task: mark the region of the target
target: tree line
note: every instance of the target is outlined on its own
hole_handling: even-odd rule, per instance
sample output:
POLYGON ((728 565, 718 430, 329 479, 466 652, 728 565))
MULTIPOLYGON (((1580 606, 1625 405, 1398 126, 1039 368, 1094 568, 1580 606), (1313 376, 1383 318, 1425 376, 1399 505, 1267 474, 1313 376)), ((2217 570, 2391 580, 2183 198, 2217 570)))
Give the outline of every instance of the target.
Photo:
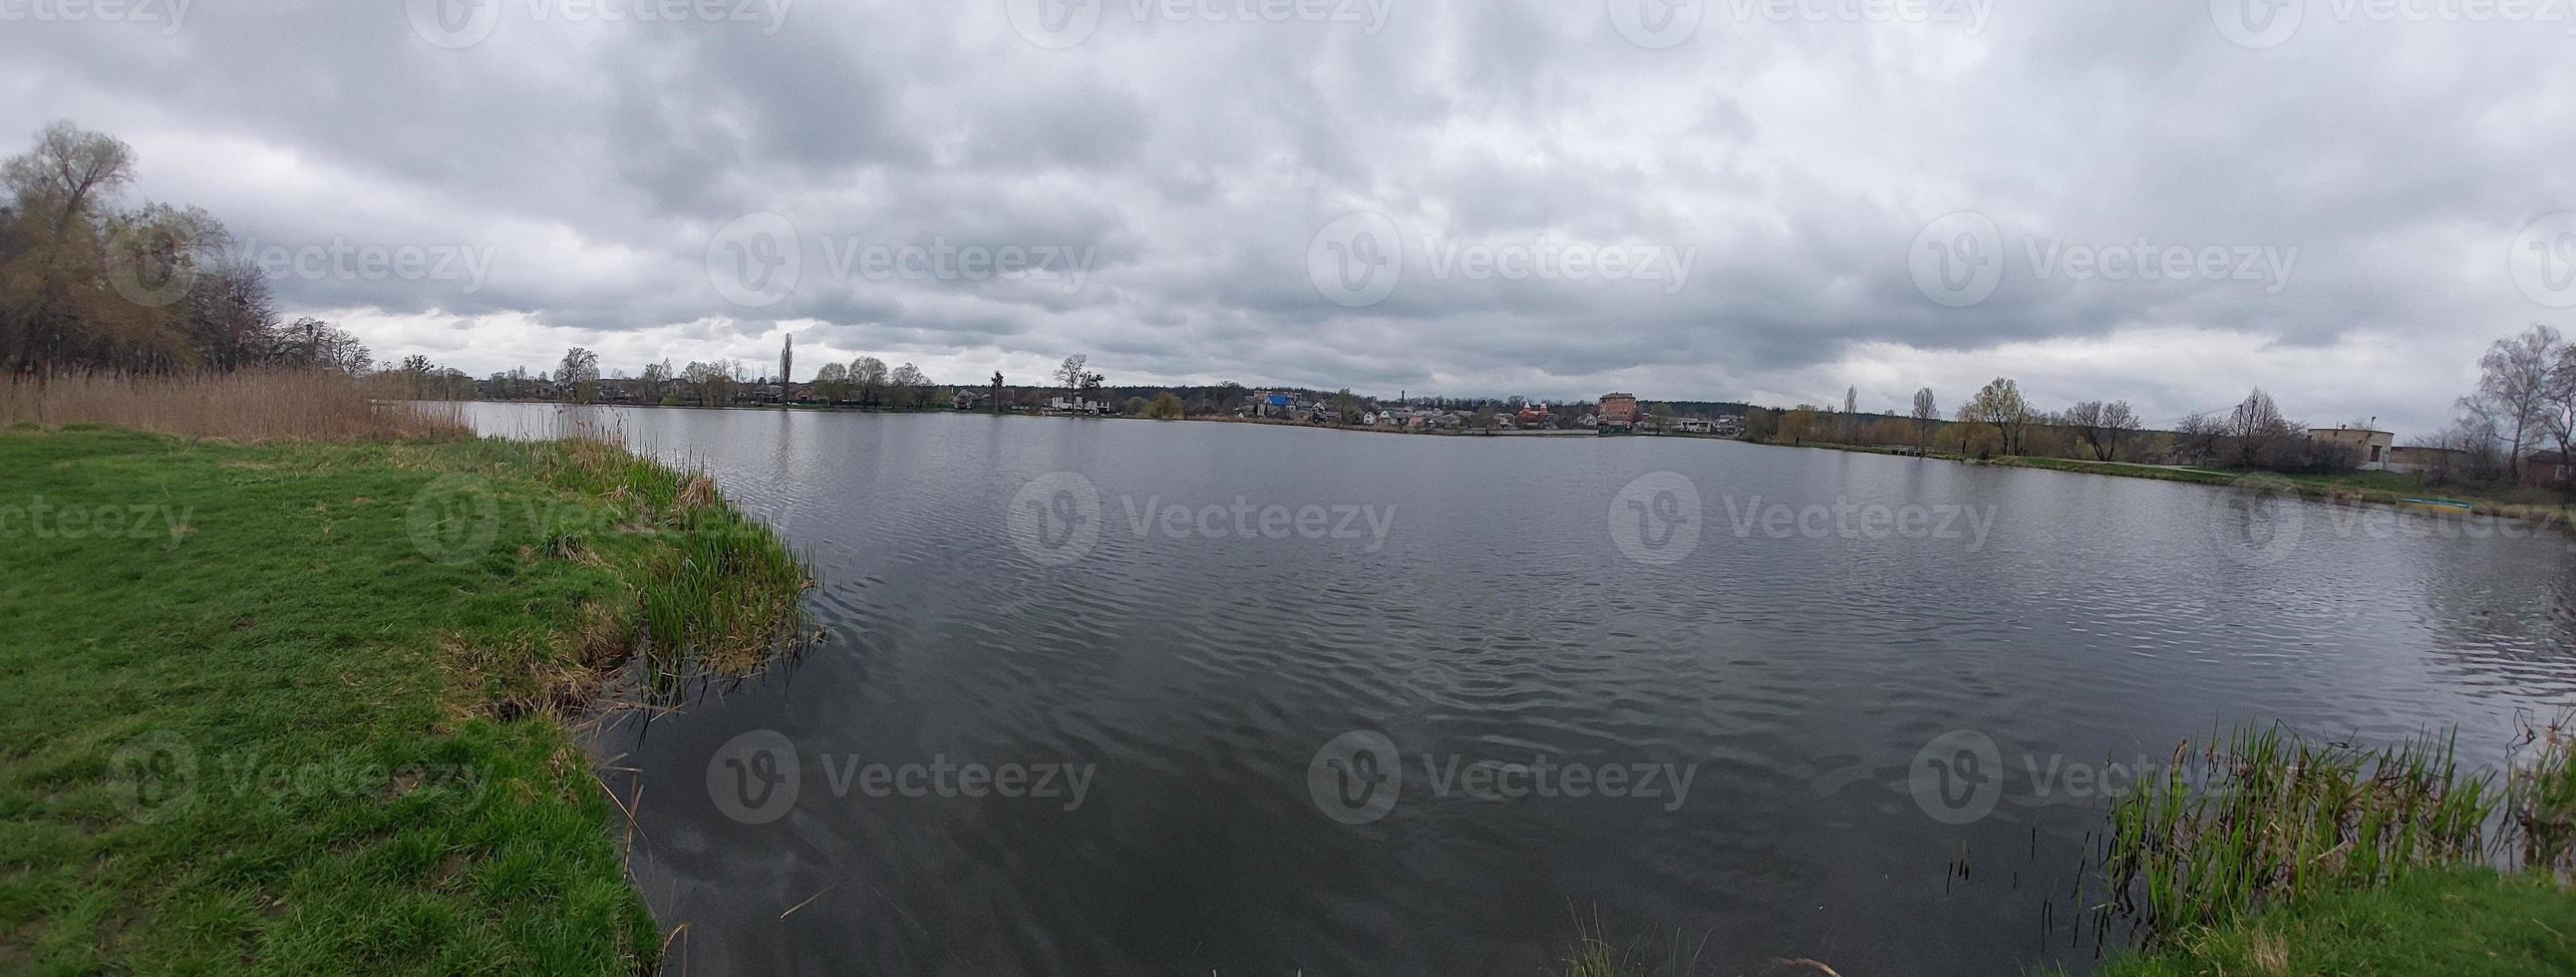
POLYGON ((0 357, 15 378, 37 380, 73 374, 124 376, 212 374, 279 366, 364 374, 374 362, 366 345, 331 323, 308 317, 282 322, 264 271, 233 249, 234 238, 221 222, 201 209, 146 201, 128 204, 122 195, 135 178, 137 163, 132 147, 111 136, 58 120, 39 131, 31 148, 0 163, 6 201, 0 204, 0 357))

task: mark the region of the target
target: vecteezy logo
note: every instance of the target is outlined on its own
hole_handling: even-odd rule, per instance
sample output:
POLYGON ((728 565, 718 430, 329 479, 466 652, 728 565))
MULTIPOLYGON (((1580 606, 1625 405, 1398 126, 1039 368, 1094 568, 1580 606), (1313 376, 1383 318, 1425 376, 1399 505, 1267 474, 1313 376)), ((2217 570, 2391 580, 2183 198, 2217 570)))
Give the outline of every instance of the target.
POLYGON ((163 308, 178 302, 192 290, 196 276, 190 242, 166 227, 153 227, 143 230, 141 240, 121 240, 110 243, 106 271, 111 288, 129 303, 149 308, 163 308))
POLYGON ((1958 730, 1936 737, 1918 752, 1909 770, 1909 789, 1921 810, 1934 819, 1948 825, 1964 825, 1984 818, 1995 809, 2002 792, 2004 771, 2000 752, 1992 738, 1973 730, 1958 730))
POLYGON ((2576 307, 2576 211, 2562 211, 2545 216, 2526 226, 2515 238, 2509 260, 2512 277, 2524 294, 2540 305, 2551 308, 2576 307))
POLYGON ((1976 305, 1992 295, 2000 282, 2004 261, 2001 233, 1994 221, 1979 213, 1961 210, 1926 223, 1913 240, 1908 253, 1908 267, 1917 291, 1935 303, 1952 309, 1976 305))
POLYGON ((1612 499, 1608 514, 1608 529, 1615 547, 1627 558, 1651 565, 1670 565, 1682 560, 1695 550, 1703 529, 1702 502, 1694 482, 1676 472, 1662 471, 1641 476, 1624 486, 1612 499))
POLYGON ((1015 493, 1005 514, 1007 534, 1015 545, 1041 565, 1064 566, 1081 560, 1099 540, 1102 520, 1098 489, 1087 477, 1075 472, 1052 472, 1032 480, 1015 493))
POLYGON ((1642 48, 1655 49, 1669 48, 1686 42, 1695 36, 1705 16, 1705 0, 1604 0, 1614 27, 1628 41, 1642 48))
POLYGON ((1007 17, 1015 31, 1032 44, 1048 49, 1063 49, 1082 43, 1094 32, 1101 18, 1105 0, 1005 0, 1007 17))
POLYGON ((724 300, 748 308, 760 308, 779 303, 794 291, 801 269, 802 253, 797 229, 785 215, 756 211, 726 223, 709 239, 704 262, 710 282, 724 300))
POLYGON ((178 815, 194 798, 196 759, 193 749, 179 736, 166 730, 147 733, 127 742, 111 756, 109 774, 118 807, 133 819, 146 823, 157 823, 178 815))
POLYGON ((706 774, 707 791, 717 808, 729 818, 746 825, 766 824, 785 816, 794 805, 799 794, 800 766, 793 744, 783 733, 761 728, 740 734, 724 743, 710 759, 706 774))
POLYGON ((490 36, 499 20, 504 0, 408 0, 407 5, 411 27, 416 34, 429 43, 443 48, 460 49, 478 44, 490 36))
POLYGON ((1363 211, 1345 214, 1325 225, 1312 237, 1307 258, 1311 280, 1321 295, 1349 309, 1374 305, 1392 294, 1402 276, 1401 242, 1394 222, 1384 215, 1363 211))
POLYGON ((2213 23, 2228 40, 2245 48, 2260 49, 2274 47, 2287 41, 2295 34, 2304 16, 2304 0, 2210 0, 2210 10, 2213 23))
POLYGON ((2246 567, 2264 567, 2279 563, 2297 547, 2303 531, 2306 507, 2288 480, 2276 475, 2257 473, 2235 479, 2212 496, 2208 528, 2214 545, 2230 560, 2246 567))
POLYGON ((1377 731, 1361 730, 1342 734, 1327 742, 1311 759, 1307 776, 1310 796, 1317 808, 1328 817, 1343 824, 1358 825, 1374 822, 1386 816, 1396 804, 1402 780, 1401 758, 1392 739, 1377 731))
POLYGON ((487 484, 479 477, 458 473, 439 476, 417 493, 407 509, 405 519, 407 533, 418 551, 433 562, 453 566, 473 562, 487 553, 499 536, 501 507, 487 484))

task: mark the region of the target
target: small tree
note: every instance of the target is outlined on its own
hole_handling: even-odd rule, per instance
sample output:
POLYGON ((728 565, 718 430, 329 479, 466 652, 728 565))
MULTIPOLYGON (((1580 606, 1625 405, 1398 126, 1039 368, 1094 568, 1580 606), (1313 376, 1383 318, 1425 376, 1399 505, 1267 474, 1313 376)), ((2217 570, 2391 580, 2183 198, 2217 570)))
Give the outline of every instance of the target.
POLYGON ((596 399, 598 381, 600 376, 596 353, 584 347, 571 347, 564 355, 558 368, 558 380, 568 388, 568 396, 574 403, 589 403, 596 399))
POLYGON ((1928 446, 1930 433, 1939 416, 1934 390, 1924 387, 1915 392, 1912 403, 1911 416, 1914 422, 1916 446, 1920 449, 1928 446))

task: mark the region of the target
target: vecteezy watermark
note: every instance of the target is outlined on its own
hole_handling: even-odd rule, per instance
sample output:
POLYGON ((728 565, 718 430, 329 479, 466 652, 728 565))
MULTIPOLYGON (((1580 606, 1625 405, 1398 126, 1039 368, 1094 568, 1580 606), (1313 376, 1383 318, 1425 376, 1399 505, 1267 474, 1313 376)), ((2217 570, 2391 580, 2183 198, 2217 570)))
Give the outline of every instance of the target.
MULTIPOLYGON (((1430 234, 1418 237, 1422 273, 1436 280, 1487 281, 1648 282, 1668 296, 1687 288, 1699 250, 1697 245, 1593 242, 1545 239, 1495 241, 1430 234)), ((1391 296, 1406 273, 1406 236, 1392 219, 1380 213, 1361 211, 1340 215, 1310 237, 1307 258, 1310 280, 1323 297, 1347 308, 1372 306, 1391 296)))
POLYGON ((287 757, 257 748, 200 753, 188 739, 170 730, 153 730, 125 742, 110 756, 108 778, 120 811, 144 824, 164 822, 203 803, 231 805, 248 798, 277 803, 318 799, 378 803, 390 795, 470 796, 484 785, 487 772, 469 765, 433 763, 390 764, 371 758, 332 755, 287 757))
MULTIPOLYGON (((1505 757, 1483 757, 1425 752, 1418 754, 1421 781, 1435 798, 1461 797, 1485 802, 1519 802, 1531 799, 1582 798, 1649 799, 1669 813, 1683 807, 1701 764, 1560 762, 1543 752, 1505 757)), ((1329 739, 1311 758, 1306 776, 1310 799, 1324 816, 1343 824, 1362 825, 1384 818, 1397 805, 1405 778, 1401 753, 1391 738, 1374 730, 1355 730, 1329 739)))
POLYGON ((2567 0, 2210 0, 2210 14, 2220 34, 2242 47, 2258 49, 2276 47, 2290 40, 2313 12, 2340 23, 2477 25, 2498 24, 2547 26, 2576 35, 2576 5, 2567 0))
POLYGON ((2229 560, 2246 567, 2266 567, 2280 563, 2298 547, 2305 529, 2309 504, 2300 498, 2288 479, 2265 473, 2254 473, 2233 480, 2212 496, 2206 526, 2214 547, 2229 560))
MULTIPOLYGON (((1384 547, 1393 524, 1395 505, 1261 503, 1240 495, 1226 501, 1197 504, 1150 495, 1141 498, 1121 495, 1121 525, 1137 539, 1200 540, 1293 540, 1350 543, 1359 553, 1377 553, 1384 547)), ((1006 533, 1018 548, 1043 565, 1059 566, 1079 561, 1098 542, 1104 513, 1096 485, 1079 473, 1055 472, 1033 479, 1016 492, 1005 515, 1006 533)))
POLYGON ((0 0, 0 23, 65 24, 101 23, 128 23, 150 25, 165 37, 182 29, 193 0, 0 0))
POLYGON ((1004 0, 1006 15, 1014 30, 1029 43, 1043 48, 1062 49, 1078 45, 1092 37, 1107 10, 1120 6, 1133 23, 1210 24, 1284 24, 1293 23, 1350 25, 1364 36, 1377 36, 1389 20, 1396 0, 1004 0))
POLYGON ((2264 472, 2239 477, 2211 495, 2206 526, 2212 545, 2228 560, 2250 568, 2276 565, 2304 546, 2335 540, 2473 540, 2506 539, 2547 541, 2576 553, 2576 536, 2569 533, 2559 509, 2521 517, 2484 516, 2440 505, 2385 505, 2305 498, 2291 480, 2264 472))
MULTIPOLYGON (((810 242, 824 259, 823 272, 833 281, 1037 282, 1077 292, 1086 285, 1098 261, 1098 246, 1042 243, 1014 244, 955 243, 940 235, 925 243, 881 243, 842 237, 819 237, 810 242)), ((709 282, 724 300, 750 309, 774 305, 793 294, 805 270, 805 244, 792 220, 772 212, 755 212, 726 223, 709 238, 704 260, 709 282)))
POLYGON ((2562 211, 2544 216, 2525 226, 2513 240, 2508 258, 2511 277, 2524 294, 2537 304, 2554 309, 2576 307, 2576 211, 2562 211))
POLYGON ((1948 825, 1968 825, 1991 815, 2006 794, 2045 802, 2117 800, 2131 795, 2146 783, 2178 783, 2191 790, 2223 789, 2227 784, 2212 781, 2214 768, 2140 754, 2126 761, 2074 759, 2063 753, 2020 753, 2008 763, 1996 740, 1981 731, 1957 730, 1935 737, 1919 750, 1908 769, 1908 789, 1920 809, 1935 820, 1948 825))
POLYGON ((2019 248, 2010 248, 1994 220, 1973 211, 1960 211, 1929 221, 1911 241, 1907 254, 1908 271, 1919 293, 1943 307, 1960 308, 1983 303, 2000 285, 2014 249, 2020 251, 2033 281, 2120 282, 2205 281, 2259 284, 2264 294, 2277 294, 2289 285, 2300 251, 2297 245, 2196 245, 2156 241, 2142 234, 2129 241, 2103 242, 2072 241, 2063 236, 2027 235, 2018 238, 2019 248))
POLYGON ((416 551, 432 562, 454 566, 481 560, 499 543, 505 529, 516 527, 524 531, 513 536, 531 546, 545 546, 553 556, 573 557, 594 538, 617 534, 683 532, 701 536, 735 533, 762 533, 786 525, 793 515, 793 504, 778 504, 759 509, 756 521, 734 520, 726 507, 685 507, 648 516, 610 506, 580 504, 537 495, 504 493, 481 475, 449 472, 430 481, 410 498, 404 514, 404 528, 416 551))
POLYGON ((1608 512, 1608 532, 1615 548, 1626 558, 1649 565, 1668 566, 1687 558, 1698 546, 1704 523, 1700 493, 1692 480, 1672 471, 1660 471, 1644 475, 1624 485, 1612 498, 1608 512))
POLYGON ((111 250, 107 277, 112 288, 128 302, 149 307, 165 307, 187 297, 204 268, 247 268, 273 280, 369 282, 454 282, 465 295, 479 291, 487 281, 497 253, 495 246, 459 243, 376 243, 336 236, 324 243, 290 244, 243 238, 186 247, 186 256, 171 256, 145 264, 132 247, 111 250))
POLYGON ((188 533, 194 506, 174 507, 166 504, 98 505, 53 502, 39 493, 23 504, 0 504, 0 539, 23 538, 46 539, 162 539, 174 544, 188 533))
POLYGON ((1738 538, 1869 540, 1965 540, 1964 552, 1980 553, 1996 520, 1995 505, 1857 503, 1840 496, 1831 504, 1814 503, 1799 505, 1765 501, 1757 495, 1740 502, 1733 495, 1723 499, 1734 535, 1738 538))
MULTIPOLYGON (((939 753, 926 762, 888 762, 865 759, 856 754, 821 753, 815 756, 823 776, 821 785, 832 798, 903 799, 944 798, 1039 800, 1053 803, 1066 813, 1081 809, 1095 781, 1097 764, 1050 761, 991 763, 953 760, 939 753)), ((793 743, 781 732, 764 729, 745 732, 727 741, 711 757, 705 773, 709 798, 723 814, 740 823, 754 825, 772 822, 793 811, 812 785, 793 743)))
POLYGON ((779 32, 792 0, 407 0, 410 24, 417 37, 441 48, 460 49, 483 43, 515 9, 518 17, 530 22, 633 24, 705 24, 738 23, 758 25, 764 37, 779 32))
POLYGON ((1604 0, 1615 31, 1632 44, 1649 49, 1671 48, 1692 39, 1713 12, 1721 12, 1738 25, 1762 23, 1937 25, 1959 27, 1972 36, 1980 33, 1989 21, 1996 0, 1604 0))

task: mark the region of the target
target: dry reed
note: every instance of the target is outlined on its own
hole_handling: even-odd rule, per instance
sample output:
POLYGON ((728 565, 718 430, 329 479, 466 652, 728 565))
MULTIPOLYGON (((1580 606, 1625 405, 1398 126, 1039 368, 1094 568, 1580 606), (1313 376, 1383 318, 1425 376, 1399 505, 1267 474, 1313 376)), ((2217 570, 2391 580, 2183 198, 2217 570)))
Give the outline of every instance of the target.
POLYGON ((455 408, 372 398, 357 380, 328 372, 265 371, 206 377, 68 377, 44 381, 16 380, 0 386, 0 425, 31 424, 51 428, 74 424, 102 424, 191 437, 249 441, 449 440, 471 436, 455 408))

